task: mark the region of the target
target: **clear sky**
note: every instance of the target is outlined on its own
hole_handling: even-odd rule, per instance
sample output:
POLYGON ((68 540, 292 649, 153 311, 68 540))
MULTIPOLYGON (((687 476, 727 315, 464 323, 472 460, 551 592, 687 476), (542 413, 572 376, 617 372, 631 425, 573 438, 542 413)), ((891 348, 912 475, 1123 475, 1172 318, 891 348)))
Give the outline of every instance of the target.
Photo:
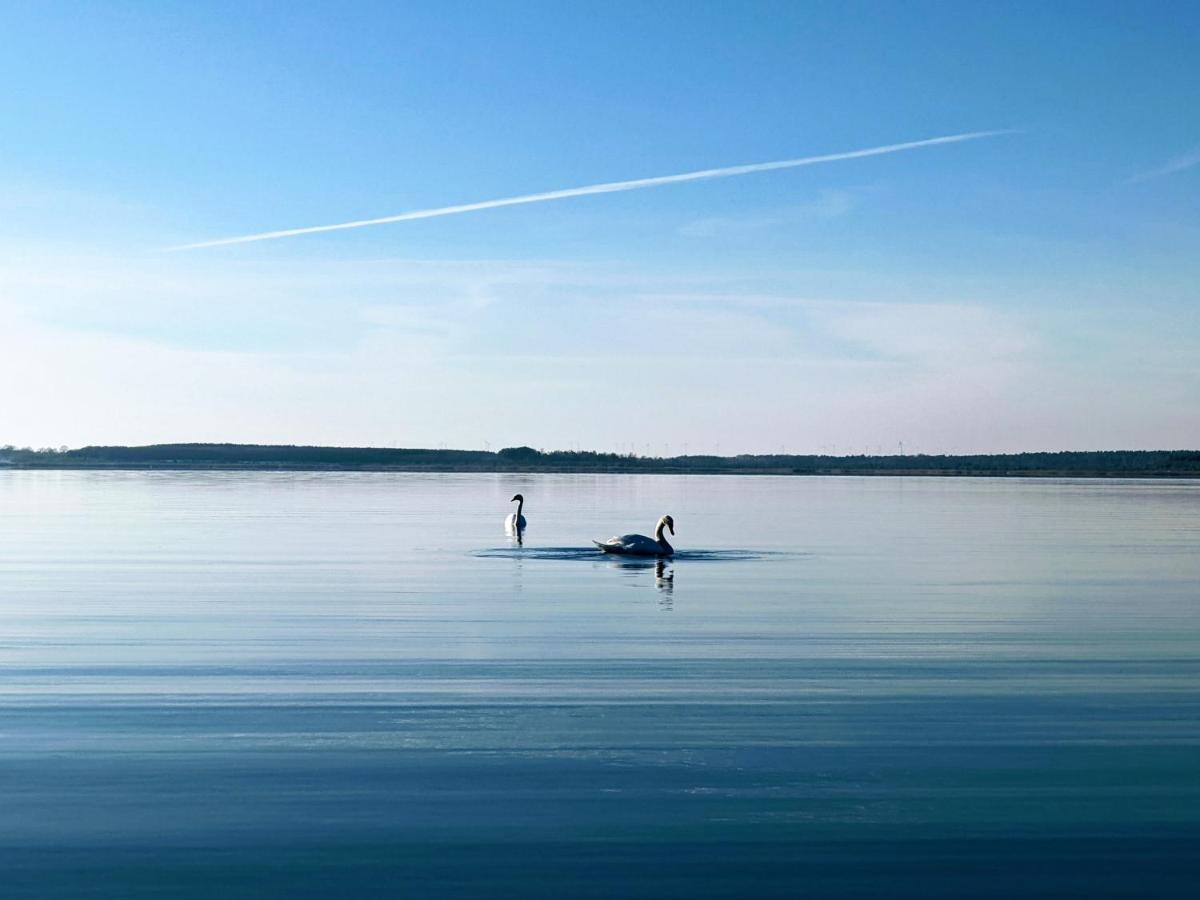
POLYGON ((1196 3, 256 3, 1 3, 0 78, 0 442, 44 446, 196 440, 405 446, 582 448, 669 452, 931 452, 1200 447, 1200 8, 1196 3), (1015 133, 875 157, 244 244, 167 252, 174 245, 703 169, 811 156, 995 128, 1015 133))

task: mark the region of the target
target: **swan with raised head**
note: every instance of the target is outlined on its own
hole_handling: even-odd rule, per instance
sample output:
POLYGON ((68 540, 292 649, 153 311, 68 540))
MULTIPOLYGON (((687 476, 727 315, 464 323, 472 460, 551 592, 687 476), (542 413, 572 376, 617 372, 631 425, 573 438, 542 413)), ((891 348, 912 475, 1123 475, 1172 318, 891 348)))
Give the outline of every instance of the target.
POLYGON ((671 534, 675 535, 672 515, 664 515, 657 522, 653 538, 638 534, 629 534, 613 537, 604 542, 593 541, 599 549, 607 553, 646 556, 672 556, 674 549, 664 535, 664 529, 669 529, 671 534))
POLYGON ((508 515, 505 519, 505 528, 507 532, 512 533, 523 531, 526 526, 526 520, 522 513, 524 500, 523 495, 518 493, 511 498, 510 502, 517 502, 518 506, 517 511, 508 515))

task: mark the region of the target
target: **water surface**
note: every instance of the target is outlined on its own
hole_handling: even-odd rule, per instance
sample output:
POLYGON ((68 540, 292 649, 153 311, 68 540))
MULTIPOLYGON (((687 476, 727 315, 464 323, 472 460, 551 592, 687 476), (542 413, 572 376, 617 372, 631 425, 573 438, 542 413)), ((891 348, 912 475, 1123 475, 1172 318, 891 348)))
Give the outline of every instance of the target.
POLYGON ((317 473, 0 471, 0 877, 15 896, 528 896, 1128 896, 1191 893, 1200 823, 1200 482, 947 479, 317 473), (592 538, 651 529, 663 512, 676 518, 678 558, 664 562, 616 559, 588 550, 592 538), (517 547, 501 524, 519 490, 530 525, 517 547))

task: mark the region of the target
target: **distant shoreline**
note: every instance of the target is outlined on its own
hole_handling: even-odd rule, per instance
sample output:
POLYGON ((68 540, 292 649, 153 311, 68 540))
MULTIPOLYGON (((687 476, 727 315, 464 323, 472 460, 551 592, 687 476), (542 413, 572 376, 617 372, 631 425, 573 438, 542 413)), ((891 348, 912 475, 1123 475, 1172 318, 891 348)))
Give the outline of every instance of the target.
POLYGON ((0 448, 0 470, 124 470, 490 473, 835 476, 1097 478, 1200 479, 1200 451, 1175 450, 1027 452, 1018 454, 849 456, 771 454, 728 457, 702 455, 660 458, 590 452, 540 451, 526 446, 493 451, 219 444, 166 444, 135 447, 114 446, 51 450, 0 448))
POLYGON ((906 477, 1001 478, 1082 478, 1101 480, 1127 479, 1162 480, 1200 480, 1200 473, 1137 473, 1040 470, 1036 471, 924 469, 917 470, 823 469, 800 471, 764 469, 687 469, 646 467, 637 469, 570 467, 506 468, 482 468, 435 466, 388 466, 215 464, 81 464, 39 465, 35 464, 0 464, 0 471, 142 471, 274 472, 498 474, 601 474, 760 477, 906 477))

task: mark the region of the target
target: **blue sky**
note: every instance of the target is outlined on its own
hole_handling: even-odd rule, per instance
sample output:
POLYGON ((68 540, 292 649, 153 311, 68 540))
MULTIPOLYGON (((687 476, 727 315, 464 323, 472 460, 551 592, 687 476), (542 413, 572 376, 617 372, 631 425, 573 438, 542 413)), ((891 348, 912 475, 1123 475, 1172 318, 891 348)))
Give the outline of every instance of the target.
POLYGON ((1192 4, 634 4, 7 3, 0 80, 0 376, 8 383, 0 442, 41 445, 198 440, 476 447, 516 444, 664 452, 777 452, 949 451, 1200 446, 1200 297, 1200 60, 1200 11, 1192 4), (992 128, 1016 133, 860 160, 227 247, 164 253, 177 244, 707 168, 824 154, 992 128))

